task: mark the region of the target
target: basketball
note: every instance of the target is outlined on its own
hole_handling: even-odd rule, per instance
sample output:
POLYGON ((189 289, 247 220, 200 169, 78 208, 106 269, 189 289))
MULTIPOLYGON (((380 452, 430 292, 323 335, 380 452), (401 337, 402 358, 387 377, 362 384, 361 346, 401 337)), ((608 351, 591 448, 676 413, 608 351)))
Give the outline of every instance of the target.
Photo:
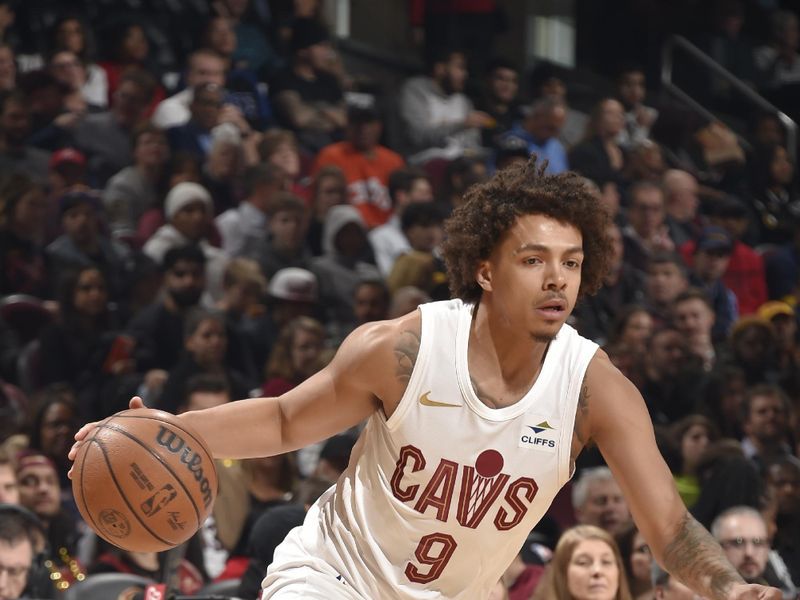
POLYGON ((171 414, 152 409, 134 409, 120 412, 99 423, 79 448, 73 466, 72 485, 75 501, 83 518, 101 538, 125 550, 141 552, 166 550, 187 541, 199 528, 210 512, 217 492, 217 476, 211 454, 197 433, 171 414))

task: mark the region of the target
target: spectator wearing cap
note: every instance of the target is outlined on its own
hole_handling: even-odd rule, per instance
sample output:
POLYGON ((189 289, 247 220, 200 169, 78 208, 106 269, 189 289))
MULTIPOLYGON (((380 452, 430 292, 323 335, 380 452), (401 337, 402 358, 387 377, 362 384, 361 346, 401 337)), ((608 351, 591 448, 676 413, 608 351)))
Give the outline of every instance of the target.
POLYGON ((382 225, 370 230, 368 237, 373 249, 377 265, 383 277, 388 277, 397 258, 404 253, 411 250, 408 239, 402 229, 401 222, 403 214, 407 207, 413 204, 433 202, 434 198, 431 184, 427 174, 422 170, 414 167, 398 169, 389 175, 388 188, 392 209, 389 219, 382 225))
POLYGON ((48 185, 50 198, 57 200, 68 190, 74 186, 86 186, 86 159, 84 155, 74 148, 67 147, 56 151, 52 154, 48 163, 48 185))
POLYGON ((290 40, 291 63, 272 81, 270 93, 275 107, 279 123, 296 132, 301 145, 314 152, 340 138, 347 123, 342 89, 336 77, 329 72, 331 55, 329 35, 325 27, 316 19, 304 17, 294 20, 290 40))
POLYGON ((31 116, 27 98, 22 92, 15 89, 0 93, 0 167, 5 173, 14 172, 26 175, 43 187, 47 185, 48 165, 50 153, 27 144, 31 131, 31 116))
POLYGON ((362 260, 369 248, 366 227, 358 210, 351 205, 339 205, 330 209, 324 226, 323 237, 324 256, 313 258, 311 270, 317 275, 320 286, 320 294, 327 322, 333 338, 339 341, 343 338, 342 334, 354 320, 354 305, 353 294, 358 283, 363 279, 380 277, 377 267, 362 260))
POLYGON ((127 247, 109 238, 101 232, 100 200, 98 196, 89 191, 78 190, 64 193, 59 201, 60 222, 63 233, 46 247, 46 254, 54 272, 59 273, 67 270, 90 266, 96 266, 103 274, 108 284, 110 296, 113 300, 124 300, 130 279, 130 272, 132 267, 130 252, 127 247))
POLYGON ((392 205, 388 189, 390 173, 404 166, 404 160, 400 155, 379 144, 383 129, 383 122, 372 97, 361 104, 349 104, 347 111, 347 125, 344 141, 329 145, 322 149, 317 156, 312 172, 316 172, 322 167, 331 165, 340 167, 347 177, 349 202, 359 210, 366 225, 370 229, 386 222, 392 214, 392 205))
POLYGON ((161 263, 167 251, 173 248, 189 245, 197 245, 205 256, 208 291, 214 299, 219 298, 221 291, 222 276, 227 259, 223 252, 209 243, 207 236, 212 219, 213 209, 211 196, 203 186, 190 182, 182 182, 172 188, 165 199, 165 215, 167 223, 159 228, 143 247, 143 252, 157 263, 161 263))
POLYGON ((230 256, 241 256, 245 248, 266 237, 269 207, 276 195, 285 187, 285 174, 279 167, 267 164, 260 164, 246 168, 242 177, 243 197, 237 208, 231 208, 219 215, 215 220, 216 226, 222 237, 222 248, 230 256))
POLYGON ((111 106, 108 111, 87 115, 72 126, 72 135, 76 147, 82 151, 87 157, 91 183, 98 188, 104 186, 109 178, 133 162, 133 151, 132 134, 145 118, 147 109, 154 95, 157 84, 150 74, 144 71, 132 69, 122 74, 117 88, 112 97, 111 106))
POLYGON ((507 59, 498 57, 490 61, 487 67, 484 93, 475 102, 476 108, 488 114, 495 122, 494 127, 487 127, 482 130, 483 146, 496 148, 499 138, 513 127, 514 123, 523 117, 518 96, 519 88, 519 68, 514 62, 507 59))
MULTIPOLYGON (((741 316, 752 314, 767 300, 767 290, 764 258, 742 240, 750 224, 748 208, 740 201, 732 197, 724 197, 714 202, 710 208, 709 223, 726 230, 734 243, 727 268, 723 276, 723 282, 736 296, 741 316)), ((687 264, 691 265, 696 245, 696 241, 690 240, 679 249, 687 264)))
POLYGON ((530 157, 526 144, 523 140, 516 138, 504 138, 498 141, 494 158, 495 165, 495 170, 499 171, 516 164, 527 163, 530 157))
POLYGON ((733 249, 733 241, 727 231, 719 227, 711 225, 704 228, 696 244, 689 276, 690 284, 696 286, 705 292, 714 311, 715 317, 712 333, 713 340, 721 341, 726 338, 733 324, 739 317, 738 304, 732 291, 724 284, 722 277, 727 269, 733 249))
POLYGON ((558 138, 566 116, 566 110, 562 103, 551 98, 544 98, 534 102, 524 110, 524 119, 513 126, 503 139, 514 138, 521 140, 525 143, 529 154, 536 154, 539 160, 548 160, 547 173, 552 174, 562 173, 568 169, 568 163, 566 150, 558 138))
POLYGON ((475 110, 471 101, 463 92, 468 74, 466 57, 463 52, 448 48, 437 48, 429 57, 426 75, 411 78, 405 82, 400 92, 399 107, 402 124, 406 131, 409 161, 414 164, 421 164, 434 159, 452 160, 470 152, 478 152, 481 147, 481 127, 494 127, 495 121, 487 113, 475 110))
POLYGON ((320 300, 318 280, 314 273, 304 268, 289 267, 279 271, 270 279, 266 293, 267 312, 264 319, 259 322, 259 334, 256 339, 258 345, 253 353, 258 365, 266 365, 272 349, 282 329, 290 322, 299 317, 318 318, 320 300))
POLYGON ((278 192, 271 198, 266 214, 266 223, 265 227, 267 235, 260 238, 250 238, 242 250, 242 254, 257 261, 265 277, 269 280, 279 270, 290 267, 306 268, 310 266, 311 254, 306 244, 305 218, 306 208, 302 200, 287 192, 278 192))
POLYGON ((133 165, 125 167, 110 179, 103 193, 103 200, 107 213, 109 226, 113 234, 131 236, 136 232, 140 218, 148 210, 156 207, 164 191, 166 170, 169 159, 169 147, 164 132, 151 124, 147 123, 137 129, 133 135, 133 165))
POLYGON ((776 343, 775 347, 777 366, 782 374, 781 384, 790 392, 794 392, 800 389, 800 346, 797 339, 798 324, 795 309, 784 301, 768 301, 759 307, 757 313, 758 317, 771 324, 775 334, 776 343))

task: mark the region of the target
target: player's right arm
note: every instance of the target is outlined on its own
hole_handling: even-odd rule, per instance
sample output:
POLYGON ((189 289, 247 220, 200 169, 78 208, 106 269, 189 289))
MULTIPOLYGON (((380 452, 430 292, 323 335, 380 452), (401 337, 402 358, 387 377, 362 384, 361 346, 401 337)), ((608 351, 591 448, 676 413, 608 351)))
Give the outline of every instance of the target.
MULTIPOLYGON (((399 373, 398 354, 410 332, 419 332, 419 315, 417 311, 397 320, 372 323, 360 327, 348 336, 329 365, 292 390, 276 398, 259 398, 237 401, 209 409, 184 413, 178 416, 201 435, 215 458, 247 458, 274 455, 294 450, 325 439, 361 422, 379 407, 389 414, 393 411, 393 405, 402 395, 405 383, 399 373)), ((91 422, 76 433, 76 442, 69 454, 73 461, 78 446, 96 424, 91 422)), ((132 402, 131 407, 141 407, 140 400, 132 402)))

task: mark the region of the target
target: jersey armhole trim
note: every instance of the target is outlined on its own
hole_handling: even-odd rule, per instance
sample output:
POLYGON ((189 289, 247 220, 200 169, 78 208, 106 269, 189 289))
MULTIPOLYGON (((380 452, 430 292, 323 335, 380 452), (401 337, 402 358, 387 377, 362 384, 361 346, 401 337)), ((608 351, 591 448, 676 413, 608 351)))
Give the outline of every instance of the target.
POLYGON ((559 489, 565 485, 571 478, 573 474, 570 473, 570 461, 572 441, 574 436, 574 427, 581 390, 589 365, 597 353, 598 345, 592 342, 586 343, 579 351, 579 355, 576 361, 577 372, 581 376, 572 378, 569 384, 567 397, 562 414, 562 433, 559 448, 558 470, 559 476, 559 489))

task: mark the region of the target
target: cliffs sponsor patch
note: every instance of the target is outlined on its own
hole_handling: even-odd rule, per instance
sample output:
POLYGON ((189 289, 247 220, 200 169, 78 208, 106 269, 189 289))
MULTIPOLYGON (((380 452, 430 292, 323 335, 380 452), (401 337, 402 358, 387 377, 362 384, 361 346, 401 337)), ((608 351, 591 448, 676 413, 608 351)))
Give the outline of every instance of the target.
POLYGON ((560 433, 558 429, 550 424, 545 420, 533 419, 524 423, 521 427, 518 442, 518 447, 522 448, 539 450, 554 453, 558 446, 560 433))

